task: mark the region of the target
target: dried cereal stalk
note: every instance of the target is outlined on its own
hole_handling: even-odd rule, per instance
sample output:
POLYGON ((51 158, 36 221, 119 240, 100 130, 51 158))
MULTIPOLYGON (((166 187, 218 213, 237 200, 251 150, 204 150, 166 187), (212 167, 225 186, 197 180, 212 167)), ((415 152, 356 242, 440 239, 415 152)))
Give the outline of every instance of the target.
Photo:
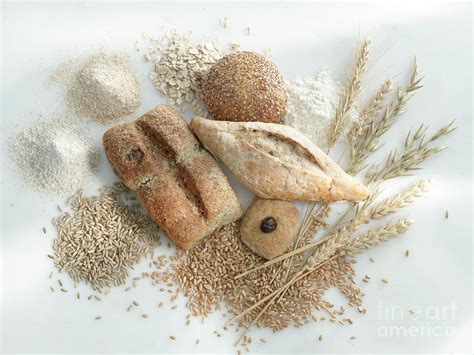
MULTIPOLYGON (((327 217, 329 213, 331 208, 329 203, 325 203, 320 205, 319 209, 315 211, 315 208, 317 204, 316 202, 310 202, 307 206, 304 217, 301 223, 300 228, 298 232, 296 240, 293 246, 293 250, 297 250, 300 245, 307 245, 312 239, 316 233, 319 228, 326 225, 322 218, 327 217)), ((291 255, 290 259, 286 268, 286 274, 284 278, 286 280, 288 280, 289 274, 293 267, 294 259, 295 255, 291 255)))
POLYGON ((382 145, 378 140, 381 136, 389 130, 395 121, 395 119, 405 111, 407 103, 412 97, 414 92, 422 87, 420 83, 422 79, 418 77, 418 65, 415 57, 411 76, 408 85, 403 89, 399 87, 396 101, 386 107, 383 117, 377 122, 372 122, 369 129, 364 137, 359 141, 351 143, 350 163, 346 170, 350 174, 354 175, 361 171, 365 166, 363 165, 368 155, 378 150, 382 145))
POLYGON ((422 162, 432 155, 440 152, 448 147, 444 145, 432 147, 432 143, 442 137, 447 135, 456 129, 454 120, 437 131, 430 137, 426 137, 427 126, 421 125, 413 136, 410 131, 406 138, 404 148, 402 154, 397 154, 396 150, 391 151, 384 165, 375 164, 367 171, 366 178, 369 183, 376 183, 399 176, 405 176, 410 175, 413 170, 418 170, 422 162))
MULTIPOLYGON (((227 322, 226 325, 234 323, 264 303, 269 301, 267 305, 264 309, 265 310, 275 301, 278 296, 282 297, 281 296, 292 287, 292 286, 312 273, 318 270, 325 265, 334 259, 340 257, 342 254, 336 253, 335 255, 310 269, 302 270, 293 275, 292 279, 287 282, 248 308, 227 322)), ((263 315, 266 312, 264 311, 257 314, 257 319, 263 315)), ((249 326, 245 331, 246 333, 249 329, 249 326)), ((246 334, 244 333, 240 339, 246 334)), ((256 322, 252 322, 253 325, 256 322)))
MULTIPOLYGON (((303 270, 310 270, 319 265, 325 260, 333 255, 345 245, 347 244, 351 237, 358 229, 361 225, 369 222, 369 218, 367 214, 367 210, 372 201, 373 196, 371 196, 358 210, 353 218, 349 222, 325 237, 323 242, 318 245, 312 253, 304 267, 303 270)), ((342 221, 340 220, 335 223, 336 226, 342 221)))
POLYGON ((359 118, 353 125, 351 129, 348 134, 348 139, 353 142, 357 137, 365 135, 369 130, 371 125, 377 118, 381 112, 384 107, 387 98, 392 91, 392 81, 388 78, 381 86, 375 95, 371 99, 362 111, 359 118))
POLYGON ((331 148, 336 142, 349 122, 349 113, 353 108, 355 99, 359 94, 361 87, 361 79, 366 70, 368 59, 370 43, 370 40, 365 39, 357 50, 356 60, 354 65, 345 90, 344 95, 341 99, 334 119, 330 127, 328 134, 328 147, 331 148))
POLYGON ((381 219, 397 212, 401 209, 406 207, 414 202, 418 198, 425 193, 429 191, 431 185, 431 181, 426 179, 421 179, 414 184, 407 190, 385 199, 379 202, 372 207, 370 209, 368 213, 371 219, 381 219))
POLYGON ((349 244, 345 246, 344 250, 348 256, 354 256, 366 250, 386 242, 395 237, 406 233, 413 222, 413 220, 409 218, 403 218, 394 223, 390 222, 378 228, 374 228, 352 239, 349 244))

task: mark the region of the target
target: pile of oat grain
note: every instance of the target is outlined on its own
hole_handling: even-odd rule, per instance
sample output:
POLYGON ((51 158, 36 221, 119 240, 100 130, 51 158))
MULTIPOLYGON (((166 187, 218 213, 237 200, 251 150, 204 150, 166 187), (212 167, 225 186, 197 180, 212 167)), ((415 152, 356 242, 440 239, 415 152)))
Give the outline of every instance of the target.
POLYGON ((149 76, 155 85, 160 95, 168 97, 168 103, 175 106, 178 110, 184 112, 190 109, 196 114, 206 117, 207 115, 202 99, 201 85, 203 76, 214 63, 223 56, 220 51, 211 41, 203 42, 196 44, 191 41, 191 32, 180 33, 175 30, 170 30, 164 35, 158 38, 154 38, 149 35, 145 34, 144 37, 149 40, 152 46, 150 50, 144 56, 145 61, 154 63, 153 69, 149 76))

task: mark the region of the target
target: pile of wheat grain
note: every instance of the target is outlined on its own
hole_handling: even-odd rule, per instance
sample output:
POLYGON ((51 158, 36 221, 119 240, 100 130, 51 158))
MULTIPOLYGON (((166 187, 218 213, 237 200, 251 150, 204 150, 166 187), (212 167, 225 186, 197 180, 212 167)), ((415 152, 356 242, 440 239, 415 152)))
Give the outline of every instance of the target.
POLYGON ((111 187, 101 187, 99 196, 85 197, 80 191, 74 198, 71 204, 72 212, 66 212, 54 219, 53 223, 57 230, 58 235, 53 244, 54 255, 50 255, 59 271, 66 271, 75 282, 83 281, 90 284, 94 290, 100 290, 107 287, 124 284, 129 274, 130 269, 142 259, 148 253, 152 253, 153 247, 159 240, 158 230, 150 218, 140 210, 139 204, 135 201, 124 185, 118 183, 111 187))
MULTIPOLYGON (((229 315, 239 314, 284 284, 287 264, 278 263, 236 280, 235 276, 264 263, 266 261, 252 252, 241 242, 238 223, 232 223, 222 228, 199 245, 186 252, 180 252, 171 257, 158 257, 152 262, 156 267, 155 271, 147 274, 156 286, 174 281, 179 291, 187 296, 187 307, 192 315, 205 317, 225 304, 229 315)), ((258 326, 271 328, 275 331, 281 330, 292 324, 299 326, 318 319, 346 324, 353 322, 349 319, 343 318, 345 308, 337 309, 323 297, 325 293, 330 287, 337 287, 347 299, 349 306, 357 307, 360 312, 364 311, 361 306, 363 293, 354 284, 355 272, 351 265, 354 261, 341 257, 329 262, 323 267, 296 283, 281 300, 270 306, 258 322, 258 326), (322 310, 323 315, 317 315, 322 310)), ((262 309, 258 307, 246 315, 237 325, 243 326, 249 323, 262 309)))

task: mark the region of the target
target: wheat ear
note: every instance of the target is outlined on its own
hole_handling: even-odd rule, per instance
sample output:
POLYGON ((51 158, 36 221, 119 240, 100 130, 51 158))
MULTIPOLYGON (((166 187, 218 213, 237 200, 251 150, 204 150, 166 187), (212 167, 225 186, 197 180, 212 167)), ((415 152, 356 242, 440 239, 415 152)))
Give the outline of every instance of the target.
POLYGON ((448 147, 446 145, 432 146, 433 142, 444 136, 455 131, 454 120, 437 131, 429 138, 426 134, 427 126, 421 125, 418 129, 415 134, 408 133, 402 153, 398 154, 396 150, 391 151, 383 167, 377 164, 372 166, 367 172, 366 176, 368 183, 378 183, 396 177, 410 175, 413 170, 418 170, 423 161, 432 155, 438 153, 448 147))
POLYGON ((333 146, 349 122, 349 115, 354 105, 354 101, 361 89, 361 80, 363 75, 366 71, 369 53, 369 48, 371 43, 369 39, 365 39, 361 44, 357 50, 356 59, 343 95, 340 100, 336 113, 329 130, 327 144, 329 149, 333 146))
POLYGON ((366 135, 369 130, 371 125, 378 117, 382 111, 389 95, 392 91, 392 81, 388 78, 381 86, 374 96, 372 97, 362 111, 359 118, 353 125, 348 135, 349 141, 354 141, 357 137, 366 135))
POLYGON ((347 255, 353 256, 373 247, 388 241, 395 237, 406 233, 413 222, 413 220, 409 218, 401 219, 394 223, 390 222, 378 228, 374 228, 352 239, 348 245, 344 249, 347 255))
POLYGON ((395 213, 413 203, 416 199, 420 197, 425 193, 429 191, 431 185, 431 181, 427 179, 421 179, 414 184, 410 186, 407 190, 382 200, 383 201, 378 202, 371 207, 368 213, 371 219, 381 219, 395 213))
POLYGON ((407 103, 412 97, 414 92, 422 87, 420 83, 422 79, 418 75, 418 65, 415 57, 413 65, 412 72, 409 82, 405 88, 398 88, 397 98, 395 102, 386 106, 384 116, 377 122, 372 122, 366 134, 362 139, 352 143, 350 157, 350 163, 346 170, 350 174, 354 175, 361 171, 364 167, 364 163, 369 154, 378 150, 382 145, 378 140, 381 136, 389 130, 397 118, 405 111, 407 103))

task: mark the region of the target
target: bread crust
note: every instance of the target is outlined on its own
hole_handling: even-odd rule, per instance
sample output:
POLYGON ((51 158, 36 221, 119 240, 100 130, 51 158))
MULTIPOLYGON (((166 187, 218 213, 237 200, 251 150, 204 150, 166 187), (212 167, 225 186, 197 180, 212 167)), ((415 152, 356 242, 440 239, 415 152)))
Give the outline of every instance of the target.
POLYGON ((239 201, 217 162, 201 145, 189 129, 187 124, 176 111, 165 104, 155 108, 134 121, 110 128, 103 136, 103 140, 106 156, 117 174, 130 189, 136 192, 140 201, 151 217, 176 244, 179 248, 188 249, 220 227, 239 219, 242 214, 242 209, 239 201))
POLYGON ((320 201, 363 200, 368 198, 370 192, 365 186, 346 173, 320 149, 301 133, 292 127, 277 124, 257 122, 221 122, 209 120, 199 117, 194 117, 189 125, 205 146, 227 166, 239 180, 243 184, 261 198, 287 200, 320 201))

